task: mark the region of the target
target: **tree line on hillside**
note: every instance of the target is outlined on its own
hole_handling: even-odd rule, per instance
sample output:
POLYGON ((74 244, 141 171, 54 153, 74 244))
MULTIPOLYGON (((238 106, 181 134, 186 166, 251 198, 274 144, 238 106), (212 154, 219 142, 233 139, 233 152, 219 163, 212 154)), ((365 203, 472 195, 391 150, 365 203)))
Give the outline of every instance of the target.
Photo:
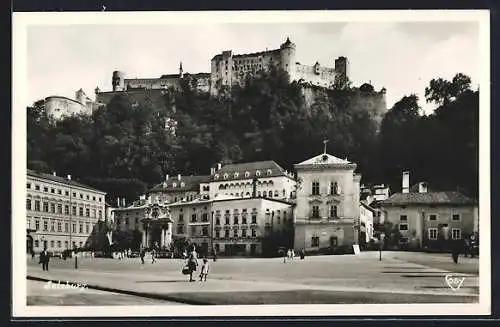
POLYGON ((273 159, 287 170, 294 169, 292 165, 322 152, 323 139, 328 139, 328 153, 357 162, 359 172, 363 174, 363 183, 388 183, 397 191, 400 186, 401 170, 410 170, 413 177, 429 181, 436 188, 462 188, 471 195, 477 195, 478 121, 478 92, 470 89, 470 78, 460 73, 451 81, 433 79, 426 90, 426 100, 436 102, 437 108, 432 115, 422 115, 416 95, 405 96, 386 113, 379 127, 379 120, 369 111, 353 110, 349 98, 340 90, 320 92, 312 104, 305 104, 300 82, 289 83, 285 73, 276 70, 262 74, 257 78, 248 78, 243 85, 233 87, 231 91, 223 89, 217 98, 198 92, 190 81, 182 83, 180 90, 169 90, 164 94, 165 106, 160 107, 147 100, 137 103, 131 96, 117 95, 103 108, 97 110, 90 116, 78 115, 55 121, 45 113, 43 100, 28 108, 28 167, 47 172, 55 171, 60 175, 73 174, 81 181, 108 192, 108 198, 125 197, 130 201, 164 179, 165 174, 175 175, 208 174, 212 165, 216 163, 242 162, 273 159))

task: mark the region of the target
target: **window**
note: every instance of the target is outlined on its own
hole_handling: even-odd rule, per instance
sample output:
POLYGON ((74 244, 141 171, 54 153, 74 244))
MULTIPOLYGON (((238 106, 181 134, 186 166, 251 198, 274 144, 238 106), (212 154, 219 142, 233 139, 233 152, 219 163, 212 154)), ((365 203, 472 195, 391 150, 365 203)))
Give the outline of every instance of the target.
POLYGON ((267 175, 269 176, 273 173, 272 172, 269 168, 267 171, 267 175))
POLYGON ((31 210, 31 199, 26 199, 26 208, 27 210, 31 210))
POLYGON ((256 224, 257 222, 257 214, 253 213, 252 214, 252 224, 256 224))
POLYGON ((65 227, 64 231, 67 232, 69 231, 69 225, 66 221, 65 226, 65 227))
POLYGON ((94 210, 93 208, 92 213, 92 217, 95 218, 97 213, 95 208, 94 210))
POLYGON ((62 204, 58 204, 57 207, 57 212, 58 214, 62 214, 62 204))
POLYGON ((65 249, 68 249, 68 241, 65 241, 64 243, 65 249))
POLYGON ((52 203, 50 204, 51 210, 51 212, 54 213, 56 212, 56 207, 54 203, 52 203))
POLYGON ((225 224, 228 225, 230 224, 230 220, 229 217, 226 217, 225 220, 225 224))
POLYGON ((40 190, 40 186, 39 185, 35 185, 35 190, 39 191, 40 190))
POLYGON ((318 181, 314 181, 313 183, 312 181, 312 195, 319 195, 319 183, 318 181))
POLYGON ((202 235, 204 236, 208 236, 208 227, 203 227, 202 231, 202 235))
POLYGON ((90 209, 88 208, 86 208, 86 217, 90 217, 90 209))
POLYGON ((88 194, 86 197, 87 200, 90 200, 90 198, 88 194))
POLYGON ((69 191, 65 191, 65 196, 69 196, 69 191))
POLYGON ((239 224, 239 222, 238 217, 234 217, 234 223, 235 225, 239 224))
POLYGON ((192 214, 191 221, 192 222, 196 222, 197 220, 197 215, 196 214, 192 214))
POLYGON ((245 177, 248 178, 250 174, 247 170, 245 173, 245 177))
POLYGON ((251 230, 251 235, 252 237, 256 237, 256 230, 254 229, 251 230))
POLYGON ((58 194, 61 195, 62 194, 62 190, 60 189, 58 189, 58 194))
POLYGON ((226 229, 224 235, 225 238, 229 238, 229 230, 226 229))
POLYGON ((315 218, 319 218, 319 206, 313 206, 312 209, 312 217, 315 218))
POLYGON ((60 248, 61 248, 61 242, 59 239, 57 242, 57 247, 60 248))
POLYGON ((208 213, 203 213, 202 216, 202 221, 204 222, 208 222, 208 213))
POLYGON ((338 194, 338 183, 336 182, 331 182, 330 185, 330 193, 331 195, 335 195, 338 194))
POLYGON ((76 223, 73 223, 72 226, 72 233, 76 233, 76 223))
POLYGON ((220 238, 220 232, 221 231, 217 230, 215 232, 215 238, 220 238))
POLYGON ((429 216, 429 220, 432 221, 433 221, 437 220, 437 216, 434 214, 430 214, 429 216))
POLYGON ((32 184, 28 183, 26 184, 28 189, 31 189, 31 185, 32 184))
POLYGON ((44 192, 48 192, 48 187, 44 187, 44 191, 43 189, 44 192))
POLYGON ((220 225, 220 219, 218 216, 216 219, 216 225, 220 225))
POLYGON ((453 228, 452 231, 452 239, 457 240, 457 239, 461 239, 461 229, 457 228, 453 228))
POLYGON ((337 206, 334 205, 330 207, 330 217, 337 217, 337 206))
POLYGON ((217 181, 219 178, 219 174, 215 174, 214 177, 217 181))
POLYGON ((93 201, 96 201, 96 197, 94 195, 93 197, 93 201))
POLYGON ((43 222, 43 231, 48 231, 48 223, 45 219, 43 222))
POLYGON ((49 206, 48 202, 43 202, 43 210, 44 212, 48 212, 49 210, 49 206))
POLYGON ((38 219, 36 219, 35 222, 35 227, 36 231, 39 231, 40 225, 40 223, 38 219))
POLYGON ((248 230, 244 229, 242 231, 242 237, 247 237, 247 231, 248 230))
POLYGON ((243 216, 242 219, 242 224, 247 224, 247 220, 246 216, 243 216))
POLYGON ((238 230, 233 230, 233 237, 236 238, 238 237, 238 230))
POLYGON ((83 207, 79 207, 79 215, 82 216, 83 216, 83 207))
POLYGON ((452 220, 455 221, 459 221, 460 219, 460 215, 458 214, 452 214, 452 220))
POLYGON ((437 228, 430 228, 428 231, 428 236, 430 240, 437 240, 438 232, 437 228))
POLYGON ((256 171, 256 176, 260 176, 261 174, 259 170, 256 171))
POLYGON ((55 194, 53 193, 55 193, 55 189, 53 188, 51 188, 51 193, 55 194))
POLYGON ((58 232, 62 232, 62 222, 58 221, 57 224, 57 230, 58 232))
POLYGON ((272 191, 269 191, 268 194, 269 197, 272 197, 273 195, 272 191))
POLYGON ((52 239, 50 242, 50 248, 54 248, 54 242, 52 239))
POLYGON ((35 211, 40 211, 40 202, 39 200, 35 200, 35 211))
POLYGON ((407 221, 407 215, 400 215, 400 221, 407 221))
POLYGON ((102 202, 102 198, 100 196, 98 199, 99 202, 102 202))
POLYGON ((83 243, 81 240, 79 243, 79 247, 82 248, 83 247, 83 243))
POLYGON ((101 219, 102 217, 102 210, 99 210, 99 213, 98 218, 101 219))
POLYGON ((83 199, 83 195, 84 194, 80 193, 80 198, 83 199))
POLYGON ((314 235, 311 239, 311 246, 314 247, 319 247, 319 237, 315 236, 314 235))
POLYGON ((51 220, 51 230, 50 228, 51 232, 53 232, 55 231, 55 221, 53 220, 51 220))
POLYGON ((402 231, 407 231, 408 229, 408 224, 404 223, 399 225, 399 230, 402 231))
POLYGON ((79 225, 79 233, 83 233, 83 223, 80 222, 79 225))
POLYGON ((78 207, 74 206, 72 208, 72 215, 76 216, 77 212, 77 208, 78 207))
POLYGON ((90 233, 90 224, 88 223, 86 223, 86 232, 87 234, 90 233))
POLYGON ((74 197, 76 197, 76 192, 73 192, 72 195, 74 197))
POLYGON ((37 248, 39 247, 39 240, 35 240, 34 243, 34 247, 37 248))
POLYGON ((182 234, 184 233, 183 229, 183 225, 179 225, 177 228, 177 232, 178 234, 182 234))

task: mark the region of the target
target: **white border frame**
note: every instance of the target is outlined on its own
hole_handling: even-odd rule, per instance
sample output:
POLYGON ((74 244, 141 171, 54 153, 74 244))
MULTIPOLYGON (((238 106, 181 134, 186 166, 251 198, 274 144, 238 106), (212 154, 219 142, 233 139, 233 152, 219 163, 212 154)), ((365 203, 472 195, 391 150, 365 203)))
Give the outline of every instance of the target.
POLYGON ((115 316, 150 317, 169 315, 174 316, 231 316, 238 315, 243 317, 268 316, 367 315, 379 316, 388 315, 487 315, 491 313, 490 218, 490 47, 490 14, 488 10, 456 10, 328 11, 324 11, 207 12, 63 12, 13 13, 12 22, 13 59, 12 156, 12 218, 12 254, 12 258, 22 258, 22 260, 14 260, 12 265, 13 291, 12 314, 16 317, 28 316, 49 317, 61 316, 76 317, 92 316, 111 317, 115 316), (367 21, 374 22, 397 21, 413 22, 420 21, 467 21, 479 23, 480 57, 480 102, 479 153, 481 157, 479 164, 479 178, 480 194, 479 198, 480 222, 480 291, 478 304, 422 304, 318 305, 247 305, 242 311, 240 306, 198 306, 194 311, 192 306, 175 306, 175 312, 162 306, 140 306, 66 307, 55 306, 31 307, 26 306, 26 264, 25 219, 19 219, 15 217, 26 217, 25 206, 26 158, 26 107, 31 105, 23 91, 27 84, 26 50, 27 30, 28 25, 103 24, 129 24, 146 25, 172 23, 179 24, 208 23, 282 23, 286 22, 307 23, 313 21, 318 22, 345 21, 367 21))

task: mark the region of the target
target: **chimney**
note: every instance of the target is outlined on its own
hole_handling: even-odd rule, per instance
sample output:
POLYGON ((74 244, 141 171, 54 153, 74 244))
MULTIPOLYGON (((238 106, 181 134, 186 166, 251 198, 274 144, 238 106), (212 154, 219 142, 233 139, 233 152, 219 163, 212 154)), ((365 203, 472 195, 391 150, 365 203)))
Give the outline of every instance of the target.
POLYGON ((67 176, 68 181, 69 180, 71 180, 71 176, 69 173, 67 176))
POLYGON ((402 193, 409 193, 409 186, 410 182, 409 177, 410 179, 409 174, 411 174, 407 171, 404 171, 402 177, 402 193))
POLYGON ((52 174, 54 175, 52 176, 57 176, 56 172, 54 170, 52 174))
POLYGON ((166 178, 165 180, 168 181, 169 179, 169 173, 168 175, 167 173, 166 178))
POLYGON ((120 206, 120 199, 118 196, 116 200, 117 202, 116 201, 117 205, 117 208, 121 207, 120 206))
POLYGON ((126 207, 126 201, 125 197, 123 198, 122 199, 122 206, 125 207, 126 207))
POLYGON ((178 181, 182 180, 181 179, 181 174, 178 174, 178 181))
POLYGON ((428 186, 427 188, 427 184, 426 182, 423 182, 419 183, 419 188, 418 192, 421 193, 427 193, 428 189, 427 191, 428 186))
POLYGON ((215 173, 215 167, 211 167, 211 175, 214 175, 215 173))
POLYGON ((217 165, 217 170, 220 170, 222 166, 221 162, 220 164, 219 162, 217 165))

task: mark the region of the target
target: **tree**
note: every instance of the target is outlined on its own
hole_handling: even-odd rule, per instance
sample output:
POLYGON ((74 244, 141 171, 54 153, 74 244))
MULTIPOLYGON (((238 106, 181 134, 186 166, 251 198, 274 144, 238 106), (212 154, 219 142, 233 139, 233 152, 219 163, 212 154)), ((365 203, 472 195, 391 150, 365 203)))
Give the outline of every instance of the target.
POLYGON ((427 102, 433 102, 439 105, 444 106, 455 100, 462 94, 468 90, 470 90, 471 78, 461 73, 457 73, 451 81, 446 80, 442 78, 432 79, 429 84, 425 90, 425 95, 427 102))

